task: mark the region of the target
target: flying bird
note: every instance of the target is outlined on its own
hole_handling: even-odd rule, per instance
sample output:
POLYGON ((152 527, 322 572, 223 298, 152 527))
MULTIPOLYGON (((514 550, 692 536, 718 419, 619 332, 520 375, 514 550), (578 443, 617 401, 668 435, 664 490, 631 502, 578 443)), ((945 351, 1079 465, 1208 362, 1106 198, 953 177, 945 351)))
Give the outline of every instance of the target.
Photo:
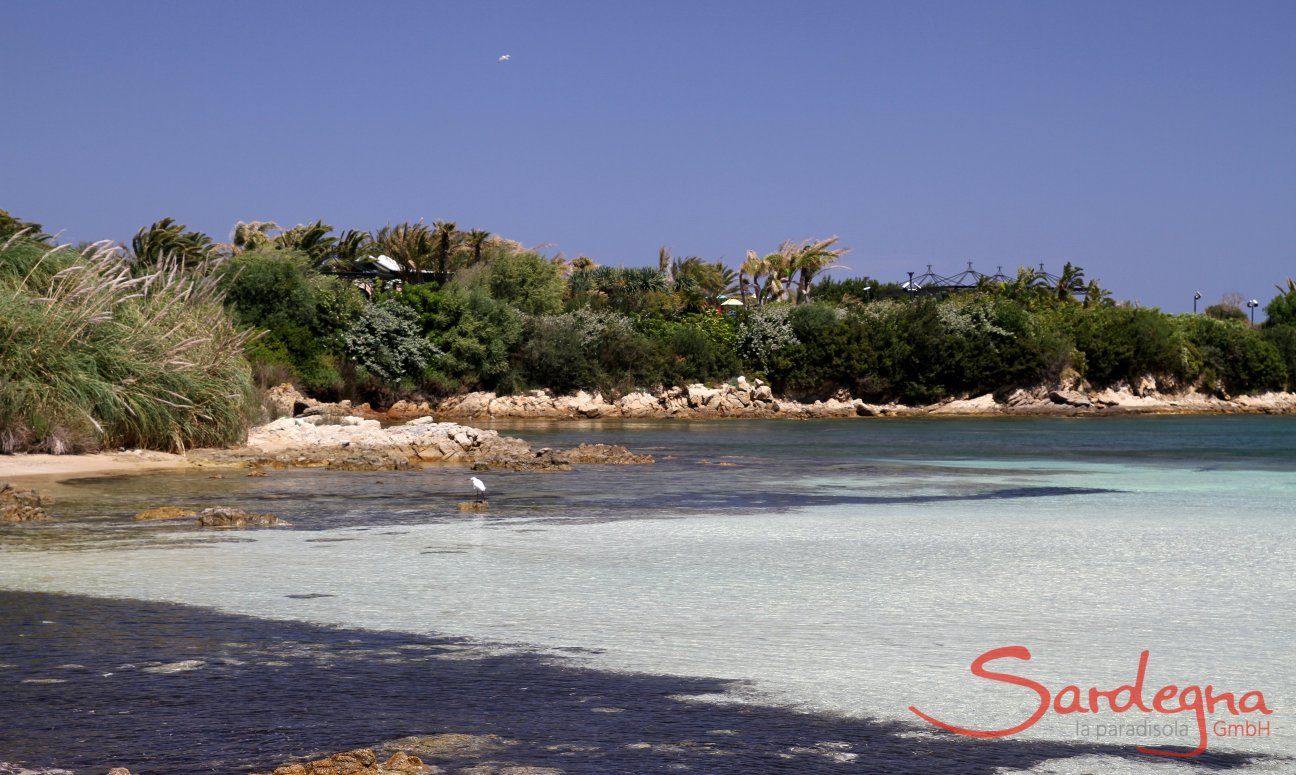
POLYGON ((470 481, 476 493, 476 500, 479 502, 483 500, 486 490, 486 486, 479 478, 474 476, 475 477, 470 477, 470 481))
POLYGON ((502 63, 511 60, 511 54, 504 54, 499 57, 497 61, 502 63))

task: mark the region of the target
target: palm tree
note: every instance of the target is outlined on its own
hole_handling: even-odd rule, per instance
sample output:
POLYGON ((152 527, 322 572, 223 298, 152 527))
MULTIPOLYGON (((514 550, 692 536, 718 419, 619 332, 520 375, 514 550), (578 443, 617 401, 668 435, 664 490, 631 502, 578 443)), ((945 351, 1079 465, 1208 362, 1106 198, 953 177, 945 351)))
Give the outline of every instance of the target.
POLYGON ((667 278, 668 284, 673 285, 674 279, 671 269, 672 260, 669 247, 663 246, 659 248, 658 263, 659 263, 658 270, 661 273, 667 278))
POLYGON ((401 223, 394 226, 385 226, 378 230, 374 239, 375 246, 392 259, 401 267, 402 280, 411 281, 422 279, 423 272, 427 271, 433 258, 437 254, 435 234, 427 225, 420 221, 416 223, 401 223))
POLYGON ((466 239, 467 244, 471 251, 472 256, 471 263, 473 265, 480 263, 482 259, 482 252, 485 241, 490 237, 490 232, 478 229, 474 229, 467 232, 466 239))
POLYGON ((52 242, 53 237, 45 233, 41 224, 21 219, 13 216, 5 210, 0 207, 0 245, 21 232, 25 239, 31 240, 42 243, 52 242))
POLYGON ((310 224, 299 224, 278 234, 273 238, 272 243, 275 248, 285 250, 294 250, 306 255, 316 268, 321 268, 333 259, 338 241, 336 237, 330 236, 333 227, 319 220, 310 224))
POLYGON ((369 263, 367 254, 372 250, 373 238, 370 232, 352 229, 348 229, 338 238, 334 247, 334 257, 331 266, 335 271, 357 271, 369 263))
POLYGON ((788 251, 786 242, 784 250, 789 254, 789 265, 792 271, 799 271, 799 280, 797 285, 796 302, 800 304, 809 301, 810 294, 814 278, 819 272, 832 268, 841 268, 835 261, 848 250, 834 247, 839 238, 835 236, 826 239, 818 240, 808 240, 788 251))
POLYGON ((572 272, 591 270, 600 266, 594 260, 587 256, 581 255, 571 261, 570 265, 572 272))
POLYGON ((763 258, 758 255, 754 250, 748 250, 744 261, 740 266, 739 274, 740 280, 740 288, 745 304, 749 285, 747 278, 750 278, 750 283, 753 299, 759 304, 764 304, 760 297, 761 285, 760 281, 767 271, 767 266, 763 258))
POLYGON ((1086 288, 1084 280, 1084 271, 1081 267, 1075 266, 1068 261, 1064 266, 1056 286, 1057 300, 1062 301, 1070 299, 1075 295, 1084 293, 1086 288))
POLYGON ((449 257, 457 227, 456 222, 444 221, 436 221, 433 226, 439 272, 443 281, 449 275, 449 257))
POLYGON ((277 223, 270 221, 237 221, 231 233, 231 245, 235 253, 247 251, 269 246, 273 240, 271 233, 280 229, 277 223))
POLYGON ((188 230, 184 224, 177 223, 173 218, 167 217, 145 228, 140 229, 132 239, 131 250, 136 262, 142 265, 155 265, 166 259, 174 260, 185 266, 191 266, 212 257, 215 245, 211 237, 200 232, 188 230))
POLYGON ((1090 281, 1085 289, 1084 294, 1083 306, 1086 308, 1093 306, 1099 306, 1111 304, 1111 291, 1101 287, 1099 281, 1095 279, 1090 281))

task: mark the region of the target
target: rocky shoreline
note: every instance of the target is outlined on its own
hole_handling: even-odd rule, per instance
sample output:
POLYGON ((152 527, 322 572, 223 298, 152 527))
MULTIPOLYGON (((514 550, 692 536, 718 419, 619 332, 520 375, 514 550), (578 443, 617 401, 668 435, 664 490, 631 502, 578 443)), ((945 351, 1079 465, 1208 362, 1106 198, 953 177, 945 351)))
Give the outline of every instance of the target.
POLYGON ((998 395, 962 396, 927 405, 876 404, 842 394, 823 400, 804 402, 777 397, 766 383, 741 377, 715 387, 697 384, 651 392, 635 392, 610 400, 599 393, 580 392, 566 396, 554 396, 546 390, 502 396, 489 392, 474 392, 446 398, 437 403, 400 401, 381 411, 364 405, 355 408, 356 414, 389 422, 434 416, 440 419, 476 420, 487 419, 585 420, 598 419, 826 419, 859 417, 976 416, 1101 416, 1143 414, 1296 414, 1296 393, 1274 392, 1251 396, 1227 397, 1197 390, 1161 386, 1152 378, 1097 391, 1076 380, 998 395))
POLYGON ((198 464, 248 465, 256 470, 286 468, 315 467, 357 471, 396 470, 443 464, 464 465, 476 470, 560 471, 570 469, 572 464, 652 464, 652 456, 634 454, 621 446, 583 445, 567 451, 548 448, 533 449, 527 442, 492 431, 450 422, 439 422, 430 416, 417 417, 399 425, 385 425, 377 420, 351 414, 349 404, 329 404, 312 414, 281 418, 250 430, 245 447, 223 450, 196 450, 188 457, 198 464))

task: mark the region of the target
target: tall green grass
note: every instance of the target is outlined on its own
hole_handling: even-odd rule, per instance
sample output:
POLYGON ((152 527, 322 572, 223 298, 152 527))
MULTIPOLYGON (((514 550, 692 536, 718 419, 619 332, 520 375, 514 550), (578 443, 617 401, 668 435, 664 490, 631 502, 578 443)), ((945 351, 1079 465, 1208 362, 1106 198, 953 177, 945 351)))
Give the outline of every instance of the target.
POLYGON ((109 447, 137 447, 175 451, 200 446, 227 445, 241 440, 257 407, 250 369, 242 352, 251 334, 235 327, 223 307, 214 272, 203 266, 184 269, 172 261, 163 261, 148 274, 135 275, 117 246, 99 242, 78 252, 65 246, 54 248, 18 236, 0 245, 0 452, 31 451, 66 453, 109 447))

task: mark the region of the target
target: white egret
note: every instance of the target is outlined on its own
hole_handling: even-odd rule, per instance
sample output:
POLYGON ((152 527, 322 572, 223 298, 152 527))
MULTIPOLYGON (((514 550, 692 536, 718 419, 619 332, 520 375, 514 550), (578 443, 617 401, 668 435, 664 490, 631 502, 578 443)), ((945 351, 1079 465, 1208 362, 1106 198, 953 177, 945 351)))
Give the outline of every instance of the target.
POLYGON ((483 499, 486 491, 486 485, 477 477, 470 477, 470 481, 476 493, 476 501, 480 503, 483 499))

